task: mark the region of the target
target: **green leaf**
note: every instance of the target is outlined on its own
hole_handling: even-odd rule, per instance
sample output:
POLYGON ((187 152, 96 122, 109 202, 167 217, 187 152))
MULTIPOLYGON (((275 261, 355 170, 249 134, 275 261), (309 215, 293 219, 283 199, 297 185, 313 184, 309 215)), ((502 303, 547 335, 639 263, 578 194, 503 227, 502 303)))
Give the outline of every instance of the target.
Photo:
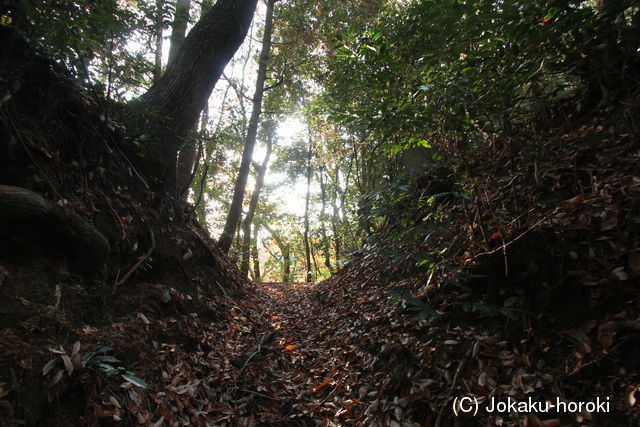
POLYGON ((103 346, 96 350, 96 353, 103 353, 108 352, 114 350, 110 347, 107 346, 103 346))
POLYGON ((148 388, 148 384, 144 381, 136 376, 127 374, 121 374, 122 378, 136 386, 143 388, 148 388))
POLYGON ((418 147, 431 148, 431 144, 426 140, 424 139, 420 139, 422 140, 418 140, 415 145, 418 147))
POLYGON ((515 313, 511 310, 507 308, 501 308, 500 312, 506 317, 511 320, 515 321, 516 320, 515 313))
POLYGON ((164 303, 169 303, 171 300, 171 296, 168 289, 165 288, 162 293, 162 294, 161 298, 164 303))
POLYGON ((408 293, 403 294, 403 299, 408 303, 414 306, 424 306, 424 302, 422 300, 415 297, 408 293))
POLYGON ((121 361, 120 360, 110 355, 101 355, 103 356, 99 356, 95 357, 95 360, 99 362, 107 362, 118 363, 121 361))
POLYGON ((108 364, 104 363, 97 363, 96 365, 102 369, 107 375, 110 375, 112 373, 116 373, 114 372, 118 370, 116 368, 108 364))
POLYGON ((513 296, 511 297, 509 297, 504 303, 504 307, 510 307, 514 306, 517 301, 517 297, 513 296))
POLYGON ((543 19, 552 19, 559 11, 559 9, 558 8, 554 8, 548 12, 544 17, 543 19))

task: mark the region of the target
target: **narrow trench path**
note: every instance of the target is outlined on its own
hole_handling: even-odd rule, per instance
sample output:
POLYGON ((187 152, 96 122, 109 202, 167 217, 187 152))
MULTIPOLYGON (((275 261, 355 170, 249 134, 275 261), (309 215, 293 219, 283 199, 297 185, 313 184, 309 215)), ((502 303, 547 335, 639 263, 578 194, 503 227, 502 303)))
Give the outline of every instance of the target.
MULTIPOLYGON (((222 363, 228 372, 221 386, 222 400, 227 402, 230 413, 215 420, 214 424, 252 425, 260 423, 274 425, 327 425, 333 422, 345 422, 352 418, 355 407, 365 405, 353 396, 349 356, 353 353, 343 348, 348 342, 334 333, 319 314, 322 307, 312 283, 256 283, 255 293, 244 298, 232 310, 233 316, 229 325, 226 355, 228 363, 222 363)), ((364 412, 362 407, 357 412, 364 412)))

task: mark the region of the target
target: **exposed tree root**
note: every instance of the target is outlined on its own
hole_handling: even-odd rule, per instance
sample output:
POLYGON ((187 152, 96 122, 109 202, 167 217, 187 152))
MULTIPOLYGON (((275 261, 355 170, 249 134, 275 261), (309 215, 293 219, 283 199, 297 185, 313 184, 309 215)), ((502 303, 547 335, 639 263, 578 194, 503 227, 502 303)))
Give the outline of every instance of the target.
MULTIPOLYGON (((36 193, 23 188, 5 185, 0 185, 0 233, 4 236, 10 236, 12 232, 20 230, 31 229, 42 241, 53 242, 53 249, 57 249, 66 256, 70 267, 81 274, 93 274, 104 264, 109 253, 109 243, 103 235, 84 218, 72 211, 52 204, 36 193)), ((0 248, 4 251, 15 250, 4 238, 0 248)), ((19 254, 29 257, 29 253, 19 254)))

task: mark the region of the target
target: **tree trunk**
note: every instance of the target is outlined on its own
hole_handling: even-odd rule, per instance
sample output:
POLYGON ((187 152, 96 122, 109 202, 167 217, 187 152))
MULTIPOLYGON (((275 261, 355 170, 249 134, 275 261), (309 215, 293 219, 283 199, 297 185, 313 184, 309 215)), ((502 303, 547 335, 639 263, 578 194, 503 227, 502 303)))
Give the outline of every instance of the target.
POLYGON ((251 240, 251 228, 259 200, 261 189, 264 183, 264 180, 272 150, 272 135, 268 135, 267 140, 267 151, 262 163, 258 168, 255 186, 250 202, 248 210, 243 223, 243 238, 242 253, 241 272, 247 274, 249 270, 249 264, 251 240))
POLYGON ((270 228, 268 224, 264 223, 262 224, 265 228, 271 235, 275 241, 279 248, 281 252, 283 260, 282 277, 282 281, 286 283, 290 282, 291 278, 291 260, 290 243, 285 241, 281 238, 277 232, 270 228))
POLYGON ((262 102, 267 71, 267 63, 269 58, 271 43, 273 11, 275 0, 268 0, 267 7, 264 32, 258 70, 255 92, 252 103, 252 113, 248 125, 243 154, 240 167, 236 181, 231 206, 227 218, 224 230, 219 240, 218 244, 220 248, 224 253, 228 253, 233 239, 233 232, 239 223, 241 214, 247 180, 257 133, 262 106, 262 102))
POLYGON ((201 16, 205 15, 213 6, 213 0, 202 0, 201 5, 201 16))
POLYGON ((170 47, 168 57, 168 64, 174 61, 177 53, 183 45, 186 34, 186 30, 190 16, 190 12, 191 0, 177 0, 176 2, 174 19, 172 25, 172 31, 170 39, 170 47))
MULTIPOLYGON (((211 163, 213 151, 213 141, 209 140, 205 144, 203 163, 204 169, 198 178, 194 187, 194 193, 198 194, 195 203, 199 222, 207 229, 206 211, 206 195, 204 191, 207 185, 207 176, 211 163), (201 204, 202 199, 205 199, 201 204)), ((226 102, 230 87, 228 85, 223 95, 217 123, 208 136, 215 138, 219 133, 223 118, 223 110, 226 106, 226 102)), ((209 119, 208 102, 203 110, 203 116, 201 124, 201 134, 205 134, 209 123, 209 119)))
POLYGON ((188 190, 191 183, 194 168, 197 156, 195 144, 191 141, 184 144, 180 150, 178 156, 176 175, 177 185, 178 192, 182 200, 186 201, 188 196, 188 190))
POLYGON ((309 218, 310 196, 310 192, 312 173, 311 163, 312 155, 312 147, 311 132, 309 129, 309 142, 307 158, 307 169, 306 173, 307 177, 307 188, 305 200, 304 232, 303 239, 305 248, 306 272, 305 281, 308 283, 313 281, 311 259, 309 236, 309 218))
POLYGON ((255 283, 261 281, 261 275, 259 255, 258 248, 258 237, 259 225, 255 224, 254 228, 254 232, 251 247, 252 251, 253 265, 253 274, 255 283))
POLYGON ((335 176, 331 202, 332 208, 332 213, 331 222, 333 234, 334 247, 336 259, 336 265, 338 265, 341 253, 341 246, 340 237, 338 232, 339 212, 337 203, 337 199, 339 183, 339 169, 337 163, 334 169, 335 176))
POLYGON ((156 39, 155 42, 155 59, 153 79, 155 85, 160 79, 162 74, 162 61, 163 39, 163 31, 164 27, 163 20, 164 16, 163 9, 164 4, 163 0, 156 0, 156 11, 155 34, 156 39))
POLYGON ((321 202, 322 203, 320 219, 321 234, 322 240, 323 252, 324 260, 324 264, 327 268, 332 275, 333 273, 333 269, 330 260, 330 246, 326 231, 325 220, 326 198, 326 189, 324 179, 324 165, 320 171, 321 202))
POLYGON ((316 253, 315 252, 314 247, 311 243, 310 247, 311 251, 311 257, 313 268, 315 272, 315 276, 316 278, 321 276, 321 274, 316 257, 316 253))
POLYGON ((289 243, 282 247, 283 262, 283 266, 282 281, 285 283, 289 283, 291 280, 291 259, 290 250, 291 248, 289 243))
POLYGON ((184 139, 197 123, 198 118, 223 70, 244 39, 251 22, 258 0, 220 0, 196 24, 185 39, 181 49, 177 53, 174 61, 168 65, 166 71, 156 83, 132 105, 134 111, 141 115, 144 120, 143 125, 157 138, 145 146, 144 159, 143 164, 150 175, 159 179, 166 189, 175 188, 175 167, 177 153, 184 139))

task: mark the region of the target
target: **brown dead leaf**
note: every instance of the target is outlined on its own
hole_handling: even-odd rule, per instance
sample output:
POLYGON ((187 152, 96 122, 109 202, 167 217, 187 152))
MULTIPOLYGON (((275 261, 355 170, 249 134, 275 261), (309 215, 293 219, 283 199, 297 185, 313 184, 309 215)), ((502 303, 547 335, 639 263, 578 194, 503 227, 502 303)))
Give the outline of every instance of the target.
POLYGON ((601 227, 601 231, 607 231, 612 229, 617 226, 618 222, 618 218, 616 216, 612 216, 602 222, 601 227))
POLYGON ((43 367, 42 372, 43 376, 46 376, 56 364, 57 360, 58 359, 52 359, 43 367))
POLYGON ((144 324, 149 325, 150 323, 150 322, 146 316, 142 313, 140 311, 137 315, 138 318, 143 321, 144 324))
POLYGON ((585 332, 579 330, 575 330, 571 329, 572 330, 564 330, 559 332, 566 335, 572 338, 581 345, 582 351, 586 354, 591 353, 592 350, 591 345, 591 340, 585 332))
POLYGON ((325 388, 329 385, 331 384, 331 380, 328 380, 328 379, 324 381, 319 385, 312 390, 313 393, 317 393, 325 388))
POLYGON ((65 366, 65 368, 69 375, 70 375, 73 373, 74 367, 72 362, 67 354, 62 354, 61 357, 65 366))
POLYGON ((94 404, 93 409, 94 416, 98 418, 109 418, 115 415, 117 412, 116 410, 106 411, 96 404, 94 404))
POLYGON ((629 275, 625 272, 624 267, 617 267, 610 273, 614 276, 619 280, 621 281, 625 281, 629 279, 629 275))

